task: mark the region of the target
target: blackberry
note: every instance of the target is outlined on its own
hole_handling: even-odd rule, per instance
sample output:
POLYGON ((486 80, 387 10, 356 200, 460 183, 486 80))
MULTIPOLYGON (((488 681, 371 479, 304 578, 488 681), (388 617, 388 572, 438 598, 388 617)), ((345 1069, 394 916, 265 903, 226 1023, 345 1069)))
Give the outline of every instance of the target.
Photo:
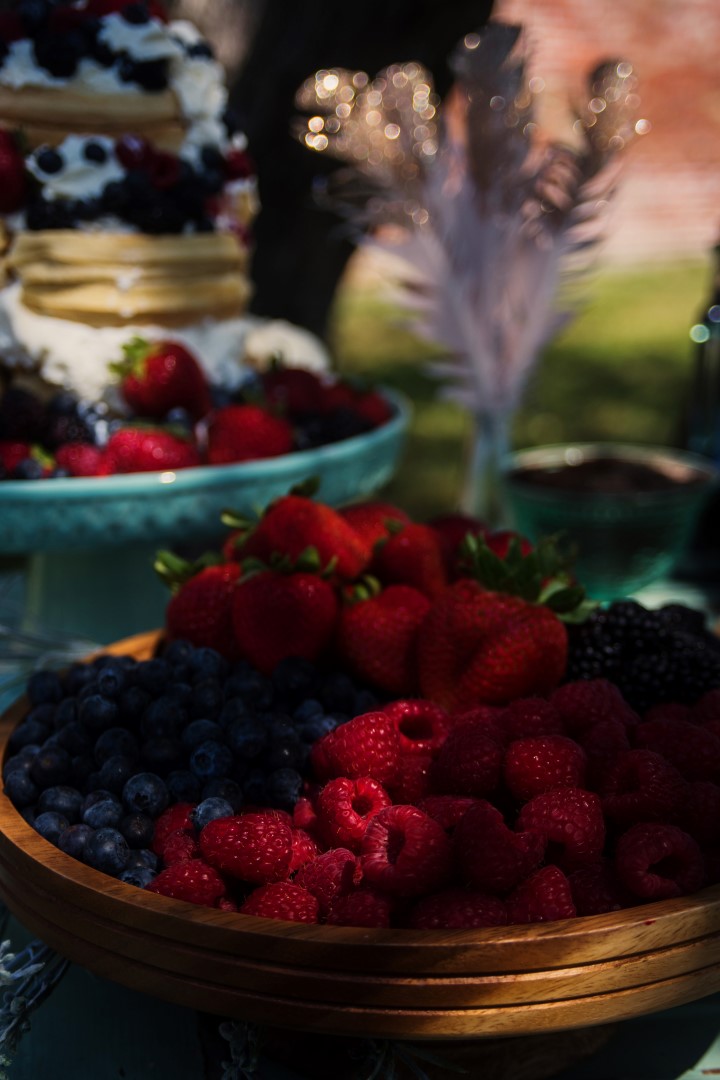
POLYGON ((566 681, 583 679, 606 678, 617 685, 630 705, 641 713, 658 703, 672 701, 691 705, 709 690, 720 685, 720 641, 710 632, 702 615, 680 604, 668 605, 657 610, 650 610, 635 601, 617 601, 596 612, 583 624, 569 628, 569 652, 566 681))

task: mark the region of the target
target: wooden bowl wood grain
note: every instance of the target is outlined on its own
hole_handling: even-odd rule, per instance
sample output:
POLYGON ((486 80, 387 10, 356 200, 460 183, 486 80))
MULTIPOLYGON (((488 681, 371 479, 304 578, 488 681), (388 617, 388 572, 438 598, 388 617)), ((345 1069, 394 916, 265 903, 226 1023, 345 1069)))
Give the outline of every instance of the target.
MULTIPOLYGON (((0 795, 0 894, 16 918, 60 953, 101 976, 183 1006, 278 1027, 375 1038, 453 1040, 553 1032, 604 1024, 688 1002, 720 990, 720 886, 689 897, 643 906, 611 914, 550 923, 474 931, 371 930, 297 924, 221 912, 148 893, 93 870, 58 850, 32 830, 4 795, 0 795)), ((104 651, 146 658, 154 653, 160 634, 148 633, 117 643, 104 651)), ((0 749, 4 761, 8 736, 29 706, 21 698, 0 719, 0 749)))

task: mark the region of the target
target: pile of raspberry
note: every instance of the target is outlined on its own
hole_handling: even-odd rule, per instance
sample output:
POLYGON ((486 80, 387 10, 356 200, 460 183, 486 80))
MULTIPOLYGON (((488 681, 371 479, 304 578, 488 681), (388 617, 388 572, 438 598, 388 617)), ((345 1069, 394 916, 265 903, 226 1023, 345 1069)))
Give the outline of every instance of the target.
POLYGON ((454 715, 423 698, 396 701, 347 721, 314 742, 305 790, 291 812, 254 806, 198 824, 193 803, 176 803, 157 818, 152 845, 163 867, 146 887, 152 892, 228 911, 313 924, 414 929, 477 928, 546 921, 611 912, 639 904, 683 896, 720 881, 720 689, 707 692, 693 705, 656 705, 640 715, 629 706, 614 683, 597 679, 563 684, 546 698, 525 698, 503 707, 482 706, 454 715))

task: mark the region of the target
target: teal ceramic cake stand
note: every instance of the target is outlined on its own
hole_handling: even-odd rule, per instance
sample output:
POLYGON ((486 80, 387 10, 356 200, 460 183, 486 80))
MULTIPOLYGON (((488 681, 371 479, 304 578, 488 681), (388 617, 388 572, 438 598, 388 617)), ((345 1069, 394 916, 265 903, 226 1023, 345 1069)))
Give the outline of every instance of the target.
POLYGON ((124 636, 161 625, 169 594, 152 569, 155 553, 162 546, 177 548, 217 543, 225 533, 219 517, 227 508, 249 515, 260 511, 269 501, 311 477, 319 479, 318 499, 336 506, 376 492, 393 477, 409 422, 409 405, 399 395, 387 393, 396 410, 392 420, 369 433, 315 449, 256 462, 164 472, 121 475, 103 478, 72 478, 47 481, 7 481, 0 484, 0 556, 25 556, 25 618, 27 625, 104 644, 124 636))

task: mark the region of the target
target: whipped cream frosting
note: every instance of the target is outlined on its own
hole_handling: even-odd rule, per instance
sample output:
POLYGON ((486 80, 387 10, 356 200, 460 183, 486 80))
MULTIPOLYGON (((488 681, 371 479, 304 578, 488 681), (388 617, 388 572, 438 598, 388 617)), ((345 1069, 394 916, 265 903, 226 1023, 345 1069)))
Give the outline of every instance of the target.
POLYGON ((144 61, 181 57, 185 54, 181 43, 176 40, 165 24, 156 18, 151 18, 143 24, 136 24, 129 22, 118 13, 110 13, 102 18, 99 39, 115 53, 127 53, 133 60, 144 61))
POLYGON ((59 198, 90 199, 99 197, 108 183, 121 180, 126 172, 115 156, 113 140, 103 136, 86 136, 68 135, 58 148, 63 160, 63 168, 56 173, 47 173, 41 167, 38 160, 43 152, 35 152, 26 159, 27 168, 41 184, 44 198, 51 200, 59 198), (85 149, 88 143, 100 144, 106 155, 105 162, 90 161, 85 155, 85 149))

